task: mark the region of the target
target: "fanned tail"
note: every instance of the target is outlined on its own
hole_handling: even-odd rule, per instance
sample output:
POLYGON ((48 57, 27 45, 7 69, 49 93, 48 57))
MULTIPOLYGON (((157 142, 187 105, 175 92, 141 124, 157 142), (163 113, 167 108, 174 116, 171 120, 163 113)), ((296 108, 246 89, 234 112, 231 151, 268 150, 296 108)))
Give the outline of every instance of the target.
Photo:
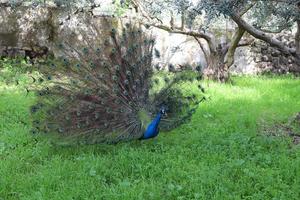
MULTIPOLYGON (((60 142, 99 143, 113 143, 141 138, 148 126, 158 113, 165 110, 167 114, 162 116, 160 127, 164 130, 170 130, 190 120, 198 105, 204 99, 199 90, 202 86, 195 90, 191 89, 201 77, 197 76, 194 72, 174 73, 163 78, 163 84, 159 84, 161 77, 154 74, 152 63, 152 56, 154 40, 143 31, 142 26, 128 23, 120 30, 113 28, 104 31, 91 22, 90 31, 78 30, 78 35, 74 34, 71 39, 63 41, 58 45, 58 51, 59 59, 52 60, 38 66, 38 70, 43 76, 34 79, 34 84, 38 83, 37 87, 38 103, 30 108, 33 115, 33 133, 41 133, 57 136, 60 142), (79 37, 79 43, 74 39, 79 37), (106 34, 108 38, 103 38, 106 34)), ((110 22, 108 27, 113 27, 110 22)))
MULTIPOLYGON (((162 81, 164 86, 156 92, 154 92, 152 99, 153 99, 154 109, 159 109, 163 107, 166 112, 166 116, 162 120, 160 127, 163 130, 168 131, 173 129, 189 121, 201 102, 205 100, 204 91, 203 87, 198 83, 202 78, 200 74, 188 70, 184 72, 172 73, 172 76, 165 76, 162 81)), ((153 81, 158 83, 158 80, 153 81)))
MULTIPOLYGON (((103 41, 91 40, 83 33, 80 34, 83 39, 84 47, 75 46, 66 41, 58 45, 63 56, 58 60, 51 61, 46 65, 40 66, 40 71, 44 74, 44 78, 40 78, 39 83, 44 86, 44 89, 38 91, 39 98, 39 102, 30 109, 35 116, 33 132, 55 133, 61 138, 88 143, 111 142, 134 139, 141 137, 146 124, 150 120, 146 117, 141 120, 141 112, 145 112, 145 116, 147 116, 147 112, 143 107, 148 104, 149 99, 148 96, 150 85, 150 79, 153 73, 151 65, 152 61, 152 52, 154 40, 143 32, 140 26, 134 25, 127 23, 121 32, 113 28, 108 32, 110 36, 103 41)), ((94 34, 99 35, 103 34, 93 25, 94 34)))

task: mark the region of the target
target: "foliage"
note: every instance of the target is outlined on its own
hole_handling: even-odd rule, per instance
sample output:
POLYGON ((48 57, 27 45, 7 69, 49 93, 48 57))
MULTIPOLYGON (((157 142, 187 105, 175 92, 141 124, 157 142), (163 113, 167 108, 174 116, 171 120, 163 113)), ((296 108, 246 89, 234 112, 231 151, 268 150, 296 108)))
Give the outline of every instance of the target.
POLYGON ((4 83, 7 85, 12 85, 19 84, 24 85, 29 82, 28 76, 25 75, 26 72, 27 74, 30 64, 26 60, 18 58, 12 59, 5 59, 7 58, 0 60, 0 75, 1 73, 0 79, 0 83, 4 83))
POLYGON ((289 138, 279 138, 267 137, 258 132, 261 118, 271 124, 275 121, 284 121, 300 109, 299 99, 300 81, 291 77, 255 78, 233 78, 234 85, 211 83, 208 91, 212 98, 207 104, 202 104, 195 114, 191 122, 171 132, 163 133, 156 139, 148 141, 135 141, 128 143, 116 145, 99 145, 75 147, 59 147, 51 145, 46 139, 37 137, 30 134, 29 107, 36 100, 32 93, 26 96, 25 92, 13 89, 0 92, 0 199, 85 199, 242 199, 299 199, 300 153, 299 147, 292 146, 289 138))
POLYGON ((196 12, 204 11, 206 13, 206 17, 210 20, 222 16, 228 17, 233 12, 239 13, 240 12, 247 11, 248 6, 254 5, 254 7, 247 13, 247 17, 253 21, 255 26, 259 28, 267 28, 271 31, 275 31, 279 29, 284 29, 291 28, 294 23, 295 18, 299 17, 299 14, 297 6, 298 0, 284 1, 268 1, 262 0, 258 1, 244 0, 225 0, 217 1, 212 0, 208 1, 200 1, 197 5, 195 11, 196 12))
POLYGON ((297 5, 298 0, 277 1, 269 1, 261 0, 257 1, 247 0, 222 0, 218 1, 212 0, 206 1, 202 0, 196 1, 188 0, 170 1, 172 0, 166 1, 162 0, 153 2, 154 1, 140 0, 144 4, 144 8, 153 16, 161 18, 168 16, 170 16, 170 12, 176 14, 175 18, 183 12, 184 12, 185 19, 189 27, 198 26, 201 28, 207 29, 211 26, 216 24, 217 21, 222 21, 222 17, 229 18, 229 15, 233 12, 240 12, 246 11, 248 7, 255 3, 255 6, 248 12, 246 17, 258 28, 266 28, 271 31, 277 31, 283 29, 288 29, 292 27, 296 18, 299 18, 299 13, 297 5), (206 20, 199 24, 201 18, 206 20))

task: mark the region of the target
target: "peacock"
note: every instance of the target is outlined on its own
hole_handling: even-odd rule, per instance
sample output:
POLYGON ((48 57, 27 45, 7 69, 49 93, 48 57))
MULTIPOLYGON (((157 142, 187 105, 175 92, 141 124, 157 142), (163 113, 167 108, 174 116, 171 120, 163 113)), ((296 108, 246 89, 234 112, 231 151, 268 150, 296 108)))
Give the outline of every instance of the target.
POLYGON ((34 89, 37 96, 37 101, 30 109, 32 117, 33 134, 41 133, 47 135, 52 136, 60 141, 84 144, 105 143, 113 144, 123 141, 152 139, 159 134, 160 130, 169 131, 190 120, 199 103, 205 100, 204 89, 198 82, 201 78, 200 74, 190 71, 169 73, 158 70, 153 65, 153 59, 161 55, 154 49, 155 39, 146 30, 144 26, 140 24, 126 23, 122 29, 113 28, 106 30, 108 37, 103 39, 106 33, 94 31, 100 36, 91 38, 81 32, 81 43, 63 40, 56 45, 60 56, 34 65, 39 71, 39 77, 33 77, 34 89), (197 88, 192 90, 191 86, 197 88))

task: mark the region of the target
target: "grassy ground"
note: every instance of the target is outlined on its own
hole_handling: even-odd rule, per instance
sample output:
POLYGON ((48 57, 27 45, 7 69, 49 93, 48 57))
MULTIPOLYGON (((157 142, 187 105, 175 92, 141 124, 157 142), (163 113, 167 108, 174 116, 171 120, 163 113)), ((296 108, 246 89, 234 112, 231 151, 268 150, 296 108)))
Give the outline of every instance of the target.
POLYGON ((0 199, 6 200, 15 199, 59 199, 63 200, 76 199, 207 199, 300 199, 300 151, 299 146, 295 146, 288 137, 267 137, 261 131, 262 126, 271 126, 275 123, 287 121, 293 114, 300 111, 300 81, 290 77, 256 78, 233 78, 233 85, 222 85, 211 82, 207 88, 208 92, 211 99, 199 107, 191 122, 169 133, 162 133, 157 139, 146 141, 138 141, 115 145, 100 145, 67 147, 53 146, 44 138, 35 137, 28 133, 30 129, 28 107, 35 100, 32 95, 26 96, 25 92, 12 87, 0 87, 0 199))

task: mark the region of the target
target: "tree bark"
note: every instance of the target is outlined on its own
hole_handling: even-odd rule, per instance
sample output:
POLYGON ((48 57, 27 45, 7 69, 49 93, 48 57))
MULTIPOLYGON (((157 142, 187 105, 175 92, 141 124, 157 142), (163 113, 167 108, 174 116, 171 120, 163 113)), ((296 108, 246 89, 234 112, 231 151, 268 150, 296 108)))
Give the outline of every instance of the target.
MULTIPOLYGON (((160 20, 146 12, 143 6, 139 4, 137 0, 132 0, 132 2, 135 6, 139 8, 140 13, 142 17, 141 23, 164 30, 170 33, 181 34, 194 37, 198 43, 204 54, 207 62, 207 66, 203 73, 207 78, 217 80, 221 82, 227 82, 229 79, 229 70, 230 66, 234 63, 234 55, 235 51, 238 46, 244 46, 248 43, 242 44, 239 43, 245 31, 244 28, 240 27, 238 28, 236 33, 233 37, 232 42, 228 45, 223 46, 217 43, 217 41, 215 37, 212 33, 185 29, 184 16, 184 10, 181 17, 182 23, 180 27, 175 27, 171 17, 171 22, 169 26, 165 24, 160 20), (209 51, 205 50, 199 40, 200 38, 204 39, 208 43, 209 51), (147 22, 143 21, 145 18, 147 22), (229 54, 226 56, 227 52, 229 54)), ((251 4, 244 12, 245 13, 255 5, 251 4)))
POLYGON ((296 61, 297 65, 298 64, 299 71, 300 69, 300 21, 298 18, 297 23, 297 31, 295 35, 295 39, 296 51, 296 57, 295 55, 296 59, 295 59, 296 61))
POLYGON ((228 49, 228 51, 225 58, 225 70, 229 71, 230 66, 232 66, 234 62, 234 56, 237 46, 238 48, 239 43, 245 32, 245 29, 238 27, 237 30, 233 36, 232 41, 228 49))
POLYGON ((299 45, 300 39, 299 26, 299 21, 298 19, 296 20, 298 28, 295 38, 296 48, 291 48, 285 45, 285 44, 269 35, 262 31, 257 29, 249 24, 240 17, 235 13, 231 13, 230 16, 232 20, 236 22, 238 26, 243 28, 244 29, 250 34, 256 38, 261 40, 267 43, 276 48, 285 54, 293 56, 295 59, 296 64, 300 66, 300 43, 299 45))
POLYGON ((235 13, 231 13, 230 16, 232 20, 236 22, 238 26, 244 29, 250 34, 255 37, 268 43, 272 46, 277 48, 283 52, 287 54, 290 54, 295 56, 296 52, 296 49, 287 47, 283 43, 267 34, 264 32, 257 29, 245 21, 239 16, 235 13))
POLYGON ((295 39, 296 49, 296 54, 300 56, 300 20, 297 20, 297 31, 295 35, 295 39))

